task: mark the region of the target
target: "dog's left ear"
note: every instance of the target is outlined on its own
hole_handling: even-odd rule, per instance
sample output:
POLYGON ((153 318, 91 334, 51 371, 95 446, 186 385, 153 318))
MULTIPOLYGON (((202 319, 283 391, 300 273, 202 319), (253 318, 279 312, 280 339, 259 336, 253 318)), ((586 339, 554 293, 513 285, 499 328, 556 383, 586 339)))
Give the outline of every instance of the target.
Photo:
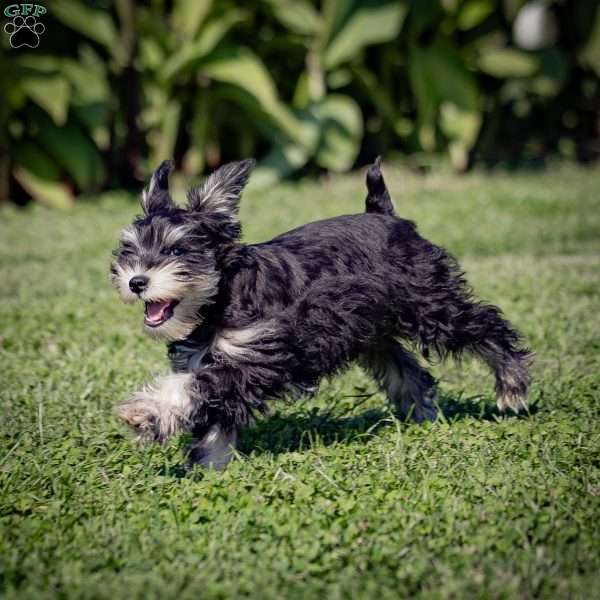
POLYGON ((253 158, 241 161, 226 164, 213 173, 199 186, 191 189, 188 193, 188 207, 190 211, 210 215, 221 215, 237 222, 237 214, 241 193, 247 182, 251 171, 256 162, 253 158))
POLYGON ((168 187, 168 177, 173 168, 173 162, 168 160, 163 162, 153 174, 147 189, 143 190, 141 201, 141 206, 144 212, 147 216, 160 211, 175 208, 175 205, 170 195, 168 187))

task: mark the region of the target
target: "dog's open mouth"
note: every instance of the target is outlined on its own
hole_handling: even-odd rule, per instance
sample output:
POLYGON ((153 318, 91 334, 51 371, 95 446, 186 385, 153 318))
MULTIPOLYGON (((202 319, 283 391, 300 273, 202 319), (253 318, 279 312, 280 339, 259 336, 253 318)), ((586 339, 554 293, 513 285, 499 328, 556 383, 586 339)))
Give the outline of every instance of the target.
POLYGON ((145 313, 144 322, 146 326, 153 327, 158 327, 164 323, 173 316, 174 307, 178 304, 178 300, 165 300, 167 301, 147 302, 145 304, 145 313))

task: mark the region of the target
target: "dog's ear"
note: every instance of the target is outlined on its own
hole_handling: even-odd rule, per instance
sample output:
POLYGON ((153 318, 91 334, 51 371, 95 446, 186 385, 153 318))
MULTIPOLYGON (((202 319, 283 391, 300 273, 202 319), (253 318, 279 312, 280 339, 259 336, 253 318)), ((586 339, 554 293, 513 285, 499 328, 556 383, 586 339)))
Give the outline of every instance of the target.
POLYGON ((143 191, 141 201, 141 206, 145 214, 148 215, 164 210, 175 208, 175 205, 169 193, 168 184, 168 177, 173 168, 173 162, 169 160, 163 161, 154 173, 147 188, 143 191))
POLYGON ((247 182, 251 171, 256 162, 253 158, 241 161, 226 164, 213 173, 199 186, 191 189, 188 193, 188 207, 190 211, 206 214, 219 214, 236 222, 239 202, 241 193, 247 182))

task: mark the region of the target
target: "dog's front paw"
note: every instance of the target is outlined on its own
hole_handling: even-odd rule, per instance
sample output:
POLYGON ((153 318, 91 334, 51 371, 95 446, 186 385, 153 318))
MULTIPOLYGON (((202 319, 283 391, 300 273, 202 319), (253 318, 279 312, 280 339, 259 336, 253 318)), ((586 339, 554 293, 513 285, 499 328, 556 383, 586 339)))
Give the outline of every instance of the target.
POLYGON ((118 414, 133 430, 141 442, 154 441, 163 442, 173 435, 189 429, 191 420, 192 406, 187 388, 189 380, 189 374, 177 374, 159 378, 154 383, 135 395, 127 402, 117 409, 118 414))
POLYGON ((130 400, 117 408, 117 413, 130 427, 137 436, 138 441, 143 442, 157 441, 162 442, 167 438, 163 435, 161 424, 160 411, 158 404, 149 399, 144 397, 135 396, 130 400))
POLYGON ((188 453, 188 463, 190 467, 196 464, 217 470, 222 470, 234 458, 237 441, 237 431, 234 429, 225 430, 218 425, 213 425, 200 437, 196 437, 187 449, 188 453))

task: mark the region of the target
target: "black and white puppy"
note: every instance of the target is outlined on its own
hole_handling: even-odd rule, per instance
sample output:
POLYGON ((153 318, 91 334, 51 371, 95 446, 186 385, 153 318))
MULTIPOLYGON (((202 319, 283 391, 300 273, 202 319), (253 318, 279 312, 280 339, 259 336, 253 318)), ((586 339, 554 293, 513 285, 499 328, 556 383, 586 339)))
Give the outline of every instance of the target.
POLYGON ((165 162, 157 169, 141 199, 143 215, 122 231, 112 268, 112 279, 124 302, 145 302, 144 329, 151 336, 167 341, 172 373, 158 379, 119 408, 119 414, 138 434, 140 439, 162 441, 182 431, 193 432, 192 460, 221 469, 231 458, 239 429, 252 423, 257 414, 266 412, 268 399, 314 391, 320 380, 356 361, 375 377, 401 417, 419 422, 436 419, 435 381, 407 348, 418 348, 427 358, 431 353, 442 358, 468 352, 483 359, 495 374, 498 409, 520 410, 526 398, 531 353, 520 345, 520 337, 496 307, 474 299, 455 260, 446 251, 421 237, 413 223, 396 216, 377 161, 368 171, 366 212, 309 223, 266 242, 252 245, 241 243, 238 204, 254 161, 248 160, 225 165, 188 193, 187 208, 177 208, 168 191, 168 176, 173 164, 165 162))

